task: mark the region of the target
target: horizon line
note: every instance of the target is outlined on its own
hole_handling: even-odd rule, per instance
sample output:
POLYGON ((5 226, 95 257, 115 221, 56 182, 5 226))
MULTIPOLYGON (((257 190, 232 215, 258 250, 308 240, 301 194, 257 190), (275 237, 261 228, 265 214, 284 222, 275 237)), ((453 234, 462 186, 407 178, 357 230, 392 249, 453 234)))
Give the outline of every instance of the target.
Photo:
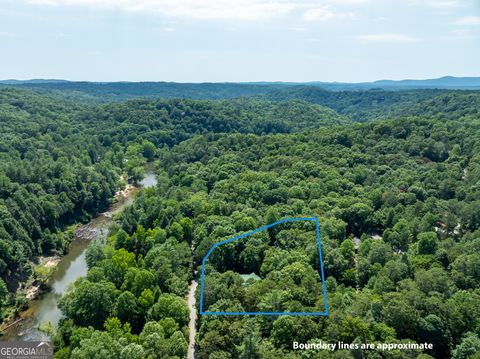
POLYGON ((461 76, 449 75, 445 75, 438 77, 416 78, 403 78, 399 79, 381 78, 375 80, 355 81, 351 82, 347 81, 335 81, 313 80, 304 81, 272 80, 228 81, 186 81, 164 80, 108 80, 104 81, 100 80, 93 80, 89 79, 81 80, 77 79, 73 80, 64 78, 41 78, 43 77, 21 79, 19 78, 12 78, 0 79, 0 83, 15 82, 21 83, 36 82, 54 83, 58 82, 73 83, 83 82, 84 83, 98 84, 117 83, 133 84, 138 83, 161 83, 184 84, 313 84, 318 83, 335 85, 336 84, 342 85, 343 84, 365 84, 381 82, 396 82, 419 81, 432 81, 450 79, 460 80, 471 79, 480 79, 480 74, 478 75, 461 76))

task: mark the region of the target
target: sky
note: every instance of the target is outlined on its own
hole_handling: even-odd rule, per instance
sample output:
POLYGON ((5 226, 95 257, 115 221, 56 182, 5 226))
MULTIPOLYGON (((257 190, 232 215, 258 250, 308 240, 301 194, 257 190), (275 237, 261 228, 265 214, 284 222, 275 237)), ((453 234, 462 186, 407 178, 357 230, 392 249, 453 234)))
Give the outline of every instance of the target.
POLYGON ((421 79, 445 76, 480 76, 480 0, 0 0, 0 79, 19 79, 48 78, 93 81, 173 81, 180 82, 319 81, 358 82, 385 79, 421 79))

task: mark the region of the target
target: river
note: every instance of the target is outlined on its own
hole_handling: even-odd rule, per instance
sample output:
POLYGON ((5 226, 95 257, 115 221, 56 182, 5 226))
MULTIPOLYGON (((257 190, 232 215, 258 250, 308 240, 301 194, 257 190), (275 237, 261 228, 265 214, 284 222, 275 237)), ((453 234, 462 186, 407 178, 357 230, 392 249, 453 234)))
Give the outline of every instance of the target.
MULTIPOLYGON (((85 251, 91 239, 105 239, 108 234, 108 228, 112 221, 112 216, 120 212, 127 206, 133 202, 136 189, 133 188, 124 195, 105 212, 99 215, 86 224, 79 227, 76 232, 75 238, 70 245, 68 253, 61 258, 53 274, 51 282, 51 291, 44 294, 38 299, 31 301, 29 308, 25 311, 21 313, 21 320, 7 329, 0 340, 22 340, 26 341, 43 340, 47 340, 48 336, 37 329, 39 324, 45 322, 50 322, 56 327, 63 315, 57 305, 58 301, 65 292, 69 285, 79 278, 87 274, 87 266, 85 256, 85 251)), ((144 179, 140 183, 140 187, 146 188, 155 186, 157 181, 154 173, 147 166, 147 173, 144 179)))

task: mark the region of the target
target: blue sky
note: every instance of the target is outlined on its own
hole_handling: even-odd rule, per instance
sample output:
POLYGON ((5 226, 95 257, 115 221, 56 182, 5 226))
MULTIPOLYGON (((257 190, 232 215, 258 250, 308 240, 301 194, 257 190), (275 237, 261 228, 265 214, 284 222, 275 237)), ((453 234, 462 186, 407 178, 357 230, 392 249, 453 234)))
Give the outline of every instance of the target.
POLYGON ((331 81, 356 82, 382 79, 431 78, 447 75, 462 76, 480 76, 480 0, 0 0, 0 79, 60 78, 72 80, 113 81, 176 81, 180 82, 229 81, 331 81))

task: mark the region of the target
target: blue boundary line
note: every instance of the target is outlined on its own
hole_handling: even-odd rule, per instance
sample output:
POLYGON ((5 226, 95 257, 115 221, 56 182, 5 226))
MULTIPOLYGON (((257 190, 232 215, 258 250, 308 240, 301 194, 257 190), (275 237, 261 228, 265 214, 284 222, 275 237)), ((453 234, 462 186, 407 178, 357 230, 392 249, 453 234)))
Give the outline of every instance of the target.
POLYGON ((321 246, 321 238, 318 217, 307 217, 305 218, 285 218, 273 223, 243 234, 237 236, 214 244, 206 254, 202 261, 201 285, 200 300, 200 315, 281 315, 304 316, 328 316, 329 311, 328 306, 324 273, 323 260, 321 246), (203 302, 205 279, 205 267, 206 261, 213 251, 217 247, 254 234, 285 222, 295 222, 298 221, 315 221, 318 248, 320 267, 322 283, 325 312, 215 312, 203 311, 203 302))

